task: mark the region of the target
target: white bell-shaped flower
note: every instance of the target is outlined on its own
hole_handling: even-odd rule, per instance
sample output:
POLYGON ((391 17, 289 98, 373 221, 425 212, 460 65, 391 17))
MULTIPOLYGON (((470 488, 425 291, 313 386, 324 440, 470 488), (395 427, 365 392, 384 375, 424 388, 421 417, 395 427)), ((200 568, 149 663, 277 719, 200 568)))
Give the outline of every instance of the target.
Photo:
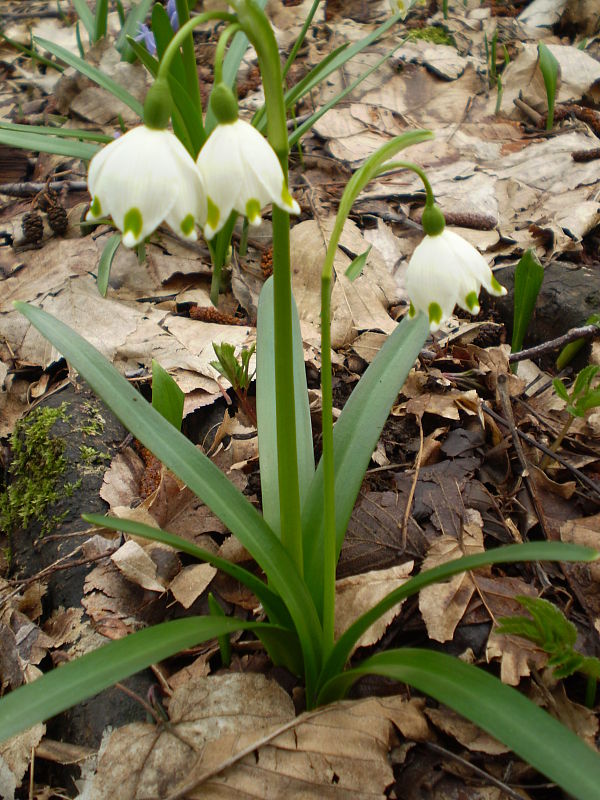
POLYGON ((473 314, 480 313, 478 298, 481 285, 491 294, 498 296, 506 294, 506 289, 498 283, 485 259, 475 248, 459 235, 444 228, 441 232, 434 235, 427 235, 415 250, 410 260, 406 275, 406 287, 411 303, 409 314, 412 318, 420 310, 428 315, 431 332, 438 330, 441 324, 450 317, 456 305, 473 314))
POLYGON ((86 219, 92 221, 109 215, 123 234, 123 244, 131 248, 140 243, 164 221, 181 237, 193 241, 197 240, 196 223, 203 225, 206 219, 206 199, 204 189, 193 159, 175 135, 167 130, 141 125, 124 134, 95 155, 90 164, 88 174, 88 187, 93 200, 86 219))
POLYGON ((261 221, 261 209, 271 202, 288 213, 300 214, 298 203, 290 195, 279 160, 267 140, 251 124, 239 119, 229 122, 224 122, 216 126, 201 150, 196 163, 205 188, 207 200, 207 219, 204 228, 204 236, 210 240, 224 225, 233 209, 247 217, 251 225, 259 225, 261 221))

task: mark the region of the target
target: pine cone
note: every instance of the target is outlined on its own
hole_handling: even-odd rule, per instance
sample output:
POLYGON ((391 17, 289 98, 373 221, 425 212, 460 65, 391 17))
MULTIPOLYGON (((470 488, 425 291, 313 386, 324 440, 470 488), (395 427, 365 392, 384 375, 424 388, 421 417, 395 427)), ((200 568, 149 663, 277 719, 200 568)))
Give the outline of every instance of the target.
POLYGON ((66 233, 68 226, 67 214, 64 208, 59 205, 53 205, 48 212, 48 218, 49 224, 54 233, 58 235, 62 235, 66 233))
POLYGON ((41 215, 35 210, 24 215, 22 222, 22 232, 26 241, 30 243, 38 243, 42 241, 44 232, 44 227, 41 215))

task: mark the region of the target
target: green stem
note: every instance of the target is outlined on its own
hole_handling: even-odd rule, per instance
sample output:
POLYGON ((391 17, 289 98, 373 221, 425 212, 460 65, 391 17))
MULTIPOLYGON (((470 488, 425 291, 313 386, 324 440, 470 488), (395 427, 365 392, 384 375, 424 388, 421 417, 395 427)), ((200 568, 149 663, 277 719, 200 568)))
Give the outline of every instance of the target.
POLYGON ((213 85, 216 86, 223 81, 223 62, 228 41, 231 37, 241 29, 239 24, 235 23, 227 26, 220 36, 215 50, 214 61, 214 78, 213 85))
MULTIPOLYGON (((301 515, 295 418, 293 355, 291 273, 289 239, 289 215, 274 205, 272 214, 273 228, 274 347, 275 357, 276 420, 281 532, 282 541, 302 576, 303 566, 301 515)), ((279 52, 272 28, 262 9, 251 0, 231 0, 238 21, 257 54, 263 83, 267 113, 267 137, 279 160, 287 184, 289 147, 279 52)))
MULTIPOLYGON (((189 28, 189 35, 186 35, 182 42, 182 56, 186 78, 186 85, 188 93, 194 104, 202 114, 202 105, 193 38, 191 34, 192 28, 189 28)), ((189 13, 188 0, 176 0, 176 5, 177 13, 180 29, 189 23, 190 19, 189 13)))
MULTIPOLYGON (((574 416, 570 415, 569 416, 563 425, 557 437, 549 449, 554 453, 557 452, 563 440, 571 426, 575 418, 574 416)), ((547 453, 540 464, 540 469, 544 470, 549 466, 553 459, 547 453)))
MULTIPOLYGON (((186 43, 191 41, 193 53, 193 41, 190 35, 195 28, 212 20, 220 20, 232 23, 237 21, 235 16, 226 12, 220 11, 203 12, 195 17, 186 21, 175 34, 171 40, 162 58, 158 71, 157 78, 167 79, 173 58, 183 44, 185 62, 186 43)), ((194 58, 194 73, 196 69, 194 58)), ((186 75, 189 69, 186 66, 186 75)), ((178 0, 178 10, 180 0, 178 0)), ((198 84, 196 76, 196 86, 198 84)))

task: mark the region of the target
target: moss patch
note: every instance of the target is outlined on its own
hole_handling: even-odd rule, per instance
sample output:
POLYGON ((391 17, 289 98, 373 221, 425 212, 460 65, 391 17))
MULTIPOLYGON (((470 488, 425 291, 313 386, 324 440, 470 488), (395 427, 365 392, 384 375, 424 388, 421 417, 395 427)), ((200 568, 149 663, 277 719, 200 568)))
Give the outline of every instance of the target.
POLYGON ((33 522, 39 522, 41 526, 40 534, 44 535, 61 523, 67 512, 60 515, 47 516, 47 508, 63 497, 70 496, 77 487, 78 483, 66 483, 61 479, 69 466, 64 454, 65 442, 62 438, 51 435, 52 427, 59 421, 67 422, 69 418, 67 411, 68 403, 63 403, 57 408, 38 408, 17 424, 11 438, 11 445, 13 458, 10 468, 11 482, 7 489, 0 493, 0 527, 9 535, 19 527, 24 528, 33 522))
POLYGON ((411 30, 408 35, 408 40, 415 40, 420 39, 435 44, 448 45, 456 48, 456 44, 452 36, 445 28, 438 26, 428 26, 423 28, 411 30))

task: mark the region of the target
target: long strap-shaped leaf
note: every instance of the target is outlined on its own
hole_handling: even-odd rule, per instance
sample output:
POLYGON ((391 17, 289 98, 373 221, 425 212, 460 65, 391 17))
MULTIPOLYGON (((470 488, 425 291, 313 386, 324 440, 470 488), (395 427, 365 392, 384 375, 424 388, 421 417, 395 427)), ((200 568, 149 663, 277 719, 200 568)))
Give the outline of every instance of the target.
POLYGON ((35 41, 58 58, 73 67, 82 74, 108 91, 130 108, 142 118, 143 114, 143 105, 138 100, 119 84, 100 71, 66 49, 52 42, 42 38, 34 37, 35 41))
POLYGON ((320 667, 320 624, 313 602, 290 557, 276 536, 253 506, 206 456, 162 417, 92 345, 58 320, 35 306, 17 301, 15 306, 57 349, 85 379, 94 391, 108 406, 129 431, 188 486, 224 523, 246 548, 269 577, 273 587, 281 596, 293 620, 304 651, 307 687, 314 691, 317 671, 320 667))
POLYGON ((40 152, 46 152, 89 161, 100 150, 98 145, 52 135, 53 129, 49 128, 47 133, 28 133, 1 127, 0 132, 0 143, 8 146, 40 152))
POLYGON ((134 520, 122 519, 96 514, 84 514, 83 519, 91 524, 161 542, 198 559, 211 564, 244 585, 255 594, 262 604, 271 622, 289 627, 291 623, 289 614, 280 597, 276 594, 259 578, 247 570, 199 547, 184 538, 169 532, 134 520))
POLYGON ((210 639, 240 630, 252 630, 258 634, 261 629, 272 634, 279 632, 285 637, 286 631, 264 623, 254 623, 226 617, 189 617, 164 623, 129 635, 122 639, 112 642, 45 674, 33 682, 12 692, 0 700, 0 742, 15 734, 55 715, 135 673, 180 651, 210 639))
POLYGON ((511 545, 453 560, 420 573, 389 594, 354 622, 339 638, 324 667, 321 676, 322 684, 341 672, 356 643, 367 629, 385 613, 405 599, 416 594, 424 587, 446 580, 459 573, 499 563, 510 563, 532 561, 552 561, 585 562, 597 559, 599 554, 595 550, 582 546, 557 542, 537 542, 511 545))
MULTIPOLYGON (((277 456, 277 438, 275 412, 275 380, 273 282, 270 277, 263 287, 259 296, 257 331, 257 404, 263 517, 277 534, 280 528, 279 487, 277 456)), ((292 297, 292 322, 294 345, 294 387, 299 487, 301 506, 315 472, 312 431, 300 325, 296 305, 292 297)))
POLYGON ((505 744, 539 771, 558 784, 577 800, 598 800, 600 784, 600 757, 571 731, 514 689, 501 683, 498 679, 478 668, 447 655, 430 650, 408 649, 387 651, 367 659, 357 668, 344 673, 326 686, 323 695, 323 700, 332 700, 342 696, 358 678, 368 674, 376 674, 407 683, 453 709, 505 744))
MULTIPOLYGON (((364 474, 390 410, 427 336, 428 324, 425 315, 419 315, 413 320, 404 319, 385 343, 354 389, 334 427, 335 500, 337 548, 339 552, 364 474)), ((302 525, 304 534, 305 576, 313 597, 318 604, 321 593, 323 569, 321 548, 323 492, 322 464, 320 463, 311 484, 303 512, 302 525)))

